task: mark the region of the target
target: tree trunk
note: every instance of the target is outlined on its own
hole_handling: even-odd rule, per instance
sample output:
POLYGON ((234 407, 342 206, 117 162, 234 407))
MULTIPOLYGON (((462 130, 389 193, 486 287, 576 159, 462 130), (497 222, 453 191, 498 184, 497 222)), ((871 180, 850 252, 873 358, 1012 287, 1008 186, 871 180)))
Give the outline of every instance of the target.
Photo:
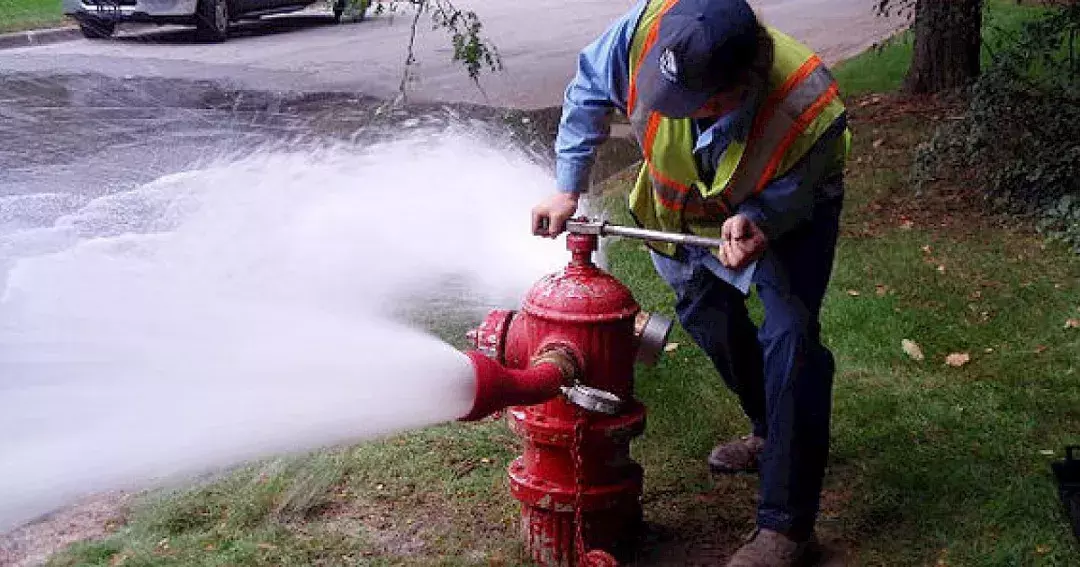
POLYGON ((978 76, 980 68, 982 9, 982 0, 918 0, 916 7, 914 51, 912 62, 904 83, 904 91, 911 93, 934 93, 966 86, 978 76))

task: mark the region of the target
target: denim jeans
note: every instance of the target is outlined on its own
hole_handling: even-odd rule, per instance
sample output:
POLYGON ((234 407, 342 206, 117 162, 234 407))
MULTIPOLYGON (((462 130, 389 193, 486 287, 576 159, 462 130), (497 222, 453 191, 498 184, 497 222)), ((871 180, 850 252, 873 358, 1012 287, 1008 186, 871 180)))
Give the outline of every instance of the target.
POLYGON ((737 395, 755 433, 766 440, 760 463, 761 496, 757 517, 758 526, 801 539, 811 535, 818 510, 823 477, 828 456, 832 385, 835 366, 832 354, 820 341, 819 313, 832 268, 843 198, 842 179, 837 178, 815 205, 810 219, 772 242, 758 263, 752 279, 766 314, 760 329, 749 318, 744 294, 718 276, 717 259, 706 249, 683 247, 674 259, 653 254, 654 267, 676 292, 678 319, 697 344, 705 351, 729 388, 737 395))

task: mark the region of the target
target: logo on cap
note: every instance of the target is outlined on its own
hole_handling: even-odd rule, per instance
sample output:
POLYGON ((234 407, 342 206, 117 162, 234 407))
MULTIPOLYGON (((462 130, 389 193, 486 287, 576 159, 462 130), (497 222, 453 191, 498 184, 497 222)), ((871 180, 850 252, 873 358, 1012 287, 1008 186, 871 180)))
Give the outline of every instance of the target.
POLYGON ((679 71, 678 64, 675 52, 672 49, 668 48, 662 51, 659 58, 659 68, 662 75, 669 81, 673 83, 678 83, 678 77, 679 71))

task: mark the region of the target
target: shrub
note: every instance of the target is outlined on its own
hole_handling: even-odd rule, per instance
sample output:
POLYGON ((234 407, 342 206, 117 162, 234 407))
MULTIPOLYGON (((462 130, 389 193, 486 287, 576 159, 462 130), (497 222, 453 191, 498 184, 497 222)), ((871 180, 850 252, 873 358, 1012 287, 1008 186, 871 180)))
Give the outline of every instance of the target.
POLYGON ((932 140, 919 148, 913 174, 918 184, 966 171, 977 181, 989 203, 997 209, 1035 216, 1039 229, 1049 236, 1065 240, 1080 253, 1080 53, 1076 46, 1080 28, 1080 5, 1072 4, 1049 10, 1046 14, 1024 24, 1018 32, 1004 35, 990 50, 992 61, 985 72, 973 86, 967 109, 962 118, 939 128, 932 140))

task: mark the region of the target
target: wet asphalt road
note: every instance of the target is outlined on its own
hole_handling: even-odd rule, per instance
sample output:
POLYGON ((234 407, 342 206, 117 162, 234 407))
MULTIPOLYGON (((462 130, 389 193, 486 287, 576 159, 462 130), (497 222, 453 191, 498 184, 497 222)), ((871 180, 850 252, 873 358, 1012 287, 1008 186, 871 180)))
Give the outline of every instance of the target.
MULTIPOLYGON (((378 97, 394 96, 399 85, 410 19, 405 15, 373 15, 363 22, 335 26, 324 10, 310 9, 304 14, 275 17, 236 26, 234 39, 224 44, 197 44, 190 29, 170 27, 124 32, 112 41, 80 41, 0 52, 0 73, 15 71, 51 74, 95 72, 117 77, 126 76, 216 81, 252 89, 316 92, 336 91, 357 92, 378 97)), ((630 0, 461 0, 458 4, 475 10, 482 18, 487 36, 498 46, 505 66, 504 72, 483 78, 482 85, 487 98, 471 84, 460 67, 450 62, 450 49, 445 35, 422 24, 418 38, 419 80, 411 89, 415 100, 487 103, 502 106, 540 107, 558 104, 567 80, 573 75, 576 52, 634 3, 630 0)), ((900 23, 875 17, 872 11, 874 0, 751 0, 765 21, 810 44, 830 63, 854 54, 894 30, 900 23)))
MULTIPOLYGON (((0 50, 0 223, 6 222, 4 200, 32 194, 55 193, 87 197, 122 190, 198 164, 268 145, 315 143, 329 139, 378 139, 387 132, 400 133, 404 124, 448 123, 461 111, 440 106, 442 102, 468 102, 523 108, 558 106, 566 82, 573 73, 576 52, 633 2, 626 0, 536 0, 527 3, 507 0, 462 0, 482 16, 489 37, 500 47, 506 71, 483 79, 484 97, 449 59, 446 37, 423 26, 418 40, 419 80, 410 88, 413 102, 432 101, 427 107, 382 114, 378 98, 394 96, 399 82, 409 18, 384 14, 356 23, 335 26, 326 14, 309 12, 238 25, 232 40, 222 44, 198 44, 189 29, 173 27, 132 29, 109 41, 81 40, 39 47, 0 50)), ((894 30, 899 23, 874 17, 871 0, 756 0, 765 20, 814 46, 831 62, 853 53, 894 30)), ((487 111, 466 110, 464 119, 504 125, 506 117, 490 107, 487 111)), ((55 216, 46 210, 41 218, 16 221, 48 224, 55 216)))

